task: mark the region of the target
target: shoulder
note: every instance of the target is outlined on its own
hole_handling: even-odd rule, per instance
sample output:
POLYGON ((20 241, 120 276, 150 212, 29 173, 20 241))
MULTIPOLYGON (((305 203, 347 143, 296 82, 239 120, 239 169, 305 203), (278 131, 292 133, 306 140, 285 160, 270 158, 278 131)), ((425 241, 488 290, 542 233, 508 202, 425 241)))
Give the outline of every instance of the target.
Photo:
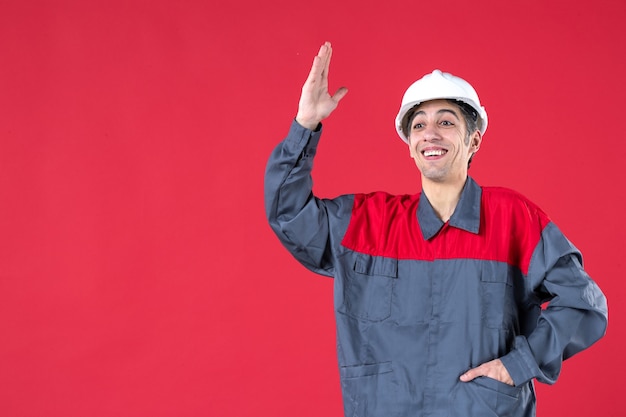
POLYGON ((547 214, 536 204, 522 194, 514 190, 503 187, 482 187, 483 193, 483 201, 484 205, 503 206, 516 210, 523 210, 527 211, 531 214, 547 217, 547 214))
POLYGON ((523 234, 530 232, 532 234, 540 234, 543 230, 551 221, 548 215, 536 204, 522 194, 514 190, 503 187, 482 187, 483 191, 482 200, 483 211, 487 221, 500 226, 506 225, 511 229, 523 234))

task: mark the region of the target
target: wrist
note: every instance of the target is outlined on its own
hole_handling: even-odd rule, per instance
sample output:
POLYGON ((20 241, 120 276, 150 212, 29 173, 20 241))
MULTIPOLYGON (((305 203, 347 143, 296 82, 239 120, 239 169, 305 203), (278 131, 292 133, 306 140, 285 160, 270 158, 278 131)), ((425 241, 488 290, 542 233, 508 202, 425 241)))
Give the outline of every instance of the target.
POLYGON ((297 115, 295 119, 295 121, 303 127, 310 130, 314 131, 318 128, 320 121, 318 120, 308 119, 299 115, 297 115))

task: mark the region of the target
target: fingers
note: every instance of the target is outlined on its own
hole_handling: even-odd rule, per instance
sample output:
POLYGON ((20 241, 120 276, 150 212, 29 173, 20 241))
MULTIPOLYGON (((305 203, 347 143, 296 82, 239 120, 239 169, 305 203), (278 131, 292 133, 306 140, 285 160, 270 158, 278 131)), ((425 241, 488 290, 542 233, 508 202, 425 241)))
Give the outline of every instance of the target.
POLYGON ((319 51, 313 60, 313 65, 311 65, 311 72, 309 72, 309 77, 307 78, 307 82, 315 82, 319 77, 321 81, 328 82, 328 71, 330 67, 330 58, 332 54, 332 49, 330 45, 330 42, 326 42, 321 46, 319 51))
POLYGON ((514 382, 510 376, 507 370, 499 359, 496 359, 469 370, 459 377, 462 382, 468 382, 480 376, 485 376, 509 385, 514 386, 514 382))
POLYGON ((325 43, 320 46, 320 49, 318 53, 318 56, 323 59, 324 62, 326 62, 327 58, 332 54, 332 50, 331 43, 327 41, 325 43))
POLYGON ((332 50, 330 42, 325 42, 320 48, 318 55, 314 57, 311 69, 306 81, 305 84, 315 84, 319 81, 323 81, 327 82, 329 68, 330 62, 330 57, 332 54, 332 50))
POLYGON ((319 56, 315 56, 313 61, 310 72, 305 82, 305 85, 315 83, 315 81, 321 76, 322 68, 323 70, 323 65, 321 60, 319 56))
POLYGON ((325 42, 325 44, 321 46, 320 53, 324 52, 324 55, 322 59, 324 63, 324 66, 322 76, 325 78, 329 77, 328 76, 331 58, 332 56, 332 48, 330 42, 325 42))
MULTIPOLYGON (((320 48, 318 56, 324 64, 321 74, 322 79, 326 84, 328 81, 328 77, 331 59, 332 57, 332 48, 331 43, 327 41, 320 48)), ((348 90, 346 87, 341 87, 332 95, 332 99, 337 103, 347 94, 348 90)))
POLYGON ((320 46, 320 49, 318 53, 318 56, 322 57, 323 56, 327 53, 329 48, 331 47, 331 45, 329 41, 326 41, 325 43, 320 46))

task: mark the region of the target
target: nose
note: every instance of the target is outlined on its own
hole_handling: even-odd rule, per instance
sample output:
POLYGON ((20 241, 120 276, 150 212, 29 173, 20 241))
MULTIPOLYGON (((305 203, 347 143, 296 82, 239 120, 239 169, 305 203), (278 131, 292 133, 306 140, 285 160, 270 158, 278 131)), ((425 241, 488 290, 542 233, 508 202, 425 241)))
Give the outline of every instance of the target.
POLYGON ((442 139, 437 128, 437 124, 429 123, 424 129, 422 133, 423 133, 423 140, 430 141, 442 139))

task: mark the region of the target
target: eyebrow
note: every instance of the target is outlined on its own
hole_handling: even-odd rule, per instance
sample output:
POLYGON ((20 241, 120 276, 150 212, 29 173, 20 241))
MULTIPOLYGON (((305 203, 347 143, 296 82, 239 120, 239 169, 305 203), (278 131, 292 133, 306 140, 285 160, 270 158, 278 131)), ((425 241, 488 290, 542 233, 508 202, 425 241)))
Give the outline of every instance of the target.
MULTIPOLYGON (((457 120, 461 120, 460 119, 458 115, 454 110, 448 109, 441 109, 436 112, 438 114, 445 113, 449 113, 453 115, 457 120)), ((420 111, 416 111, 411 117, 411 119, 415 118, 418 115, 423 114, 421 115, 426 115, 426 113, 422 110, 418 110, 420 111)))

